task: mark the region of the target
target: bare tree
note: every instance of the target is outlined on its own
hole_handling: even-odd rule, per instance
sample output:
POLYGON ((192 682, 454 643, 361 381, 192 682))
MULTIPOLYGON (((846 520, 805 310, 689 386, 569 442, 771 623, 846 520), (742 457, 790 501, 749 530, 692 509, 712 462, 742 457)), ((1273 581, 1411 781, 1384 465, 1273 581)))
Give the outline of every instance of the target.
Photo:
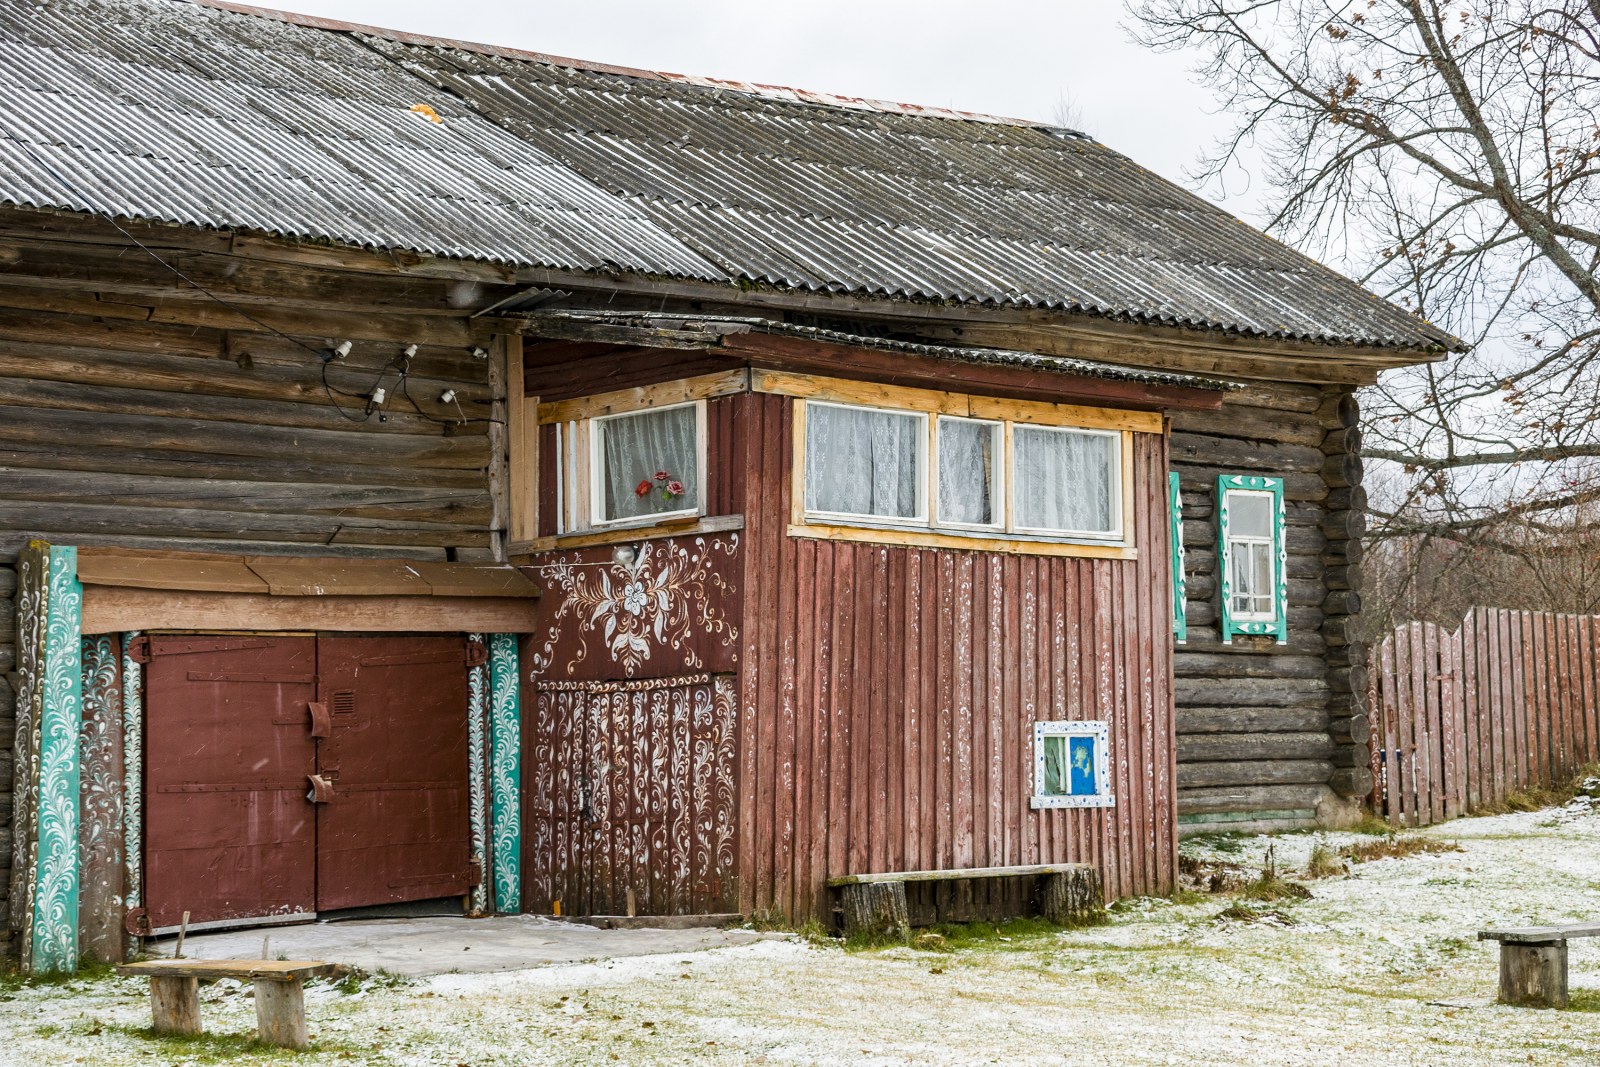
POLYGON ((1600 0, 1489 0, 1447 4, 1428 0, 1133 0, 1143 42, 1156 48, 1194 50, 1203 75, 1238 121, 1232 135, 1205 160, 1197 177, 1212 179, 1256 156, 1269 160, 1270 230, 1468 341, 1471 351, 1448 362, 1390 376, 1364 399, 1366 454, 1397 471, 1373 506, 1379 536, 1432 539, 1520 554, 1536 542, 1543 551, 1595 539, 1600 527, 1600 378, 1600 0))

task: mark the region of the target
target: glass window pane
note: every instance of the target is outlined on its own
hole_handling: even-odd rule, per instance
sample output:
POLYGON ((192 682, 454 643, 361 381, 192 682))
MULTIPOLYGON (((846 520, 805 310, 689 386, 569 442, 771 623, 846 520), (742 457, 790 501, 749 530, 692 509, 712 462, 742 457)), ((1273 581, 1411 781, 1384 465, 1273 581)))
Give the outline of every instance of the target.
POLYGON ((924 475, 921 461, 926 423, 921 415, 811 403, 806 408, 805 506, 808 511, 915 520, 921 515, 920 490, 924 475))
POLYGON ((991 525, 995 523, 995 463, 1000 451, 1000 424, 947 417, 938 420, 938 521, 944 523, 974 525, 991 525))
POLYGON ((1238 492, 1229 492, 1227 501, 1229 534, 1235 536, 1269 539, 1273 536, 1273 497, 1269 494, 1238 492))
POLYGON ((1070 787, 1068 765, 1067 738, 1062 736, 1046 736, 1042 738, 1044 761, 1044 773, 1040 794, 1049 796, 1068 795, 1070 787))
POLYGON ((592 429, 599 436, 598 451, 602 484, 602 521, 614 521, 696 509, 700 500, 700 477, 697 444, 697 408, 691 405, 597 420, 592 429))
POLYGON ((1095 795, 1097 791, 1096 772, 1094 756, 1095 742, 1093 737, 1085 736, 1075 736, 1067 739, 1070 756, 1070 794, 1076 796, 1095 795))
POLYGON ((1015 494, 1015 525, 1026 528, 1079 533, 1115 533, 1119 525, 1116 491, 1119 483, 1120 438, 1116 436, 1017 425, 1013 431, 1015 494))
POLYGON ((1257 542, 1232 542, 1229 547, 1230 582, 1232 587, 1234 612, 1241 614, 1272 614, 1274 601, 1272 548, 1269 544, 1257 542))

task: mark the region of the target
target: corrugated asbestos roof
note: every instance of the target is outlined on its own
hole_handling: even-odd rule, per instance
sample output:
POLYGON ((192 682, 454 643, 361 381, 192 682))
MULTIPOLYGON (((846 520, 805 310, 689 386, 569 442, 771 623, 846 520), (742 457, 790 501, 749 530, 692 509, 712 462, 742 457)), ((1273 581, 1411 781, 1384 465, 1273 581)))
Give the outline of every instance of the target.
POLYGON ((0 118, 0 201, 566 270, 609 270, 816 291, 1070 310, 1115 318, 1266 336, 1416 349, 1454 346, 1454 339, 1106 148, 1071 132, 1020 122, 628 71, 356 28, 324 28, 171 0, 0 0, 0 83, 9 98, 0 118))

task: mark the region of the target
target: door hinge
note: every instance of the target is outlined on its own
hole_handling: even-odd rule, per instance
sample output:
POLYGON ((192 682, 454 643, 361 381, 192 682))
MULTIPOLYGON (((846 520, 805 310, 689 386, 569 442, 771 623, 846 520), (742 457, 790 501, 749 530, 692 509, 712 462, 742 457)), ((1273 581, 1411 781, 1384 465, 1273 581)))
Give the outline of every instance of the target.
POLYGON ((322 804, 331 802, 334 798, 334 788, 333 783, 329 778, 319 774, 312 774, 307 776, 310 788, 307 795, 307 800, 314 804, 322 804))
POLYGON ((150 664, 152 657, 152 649, 151 640, 148 635, 141 635, 133 638, 127 645, 127 654, 133 662, 141 665, 150 664))
POLYGON ((488 650, 484 643, 476 641, 469 641, 467 645, 466 662, 467 667, 477 667, 485 665, 488 661, 488 650))

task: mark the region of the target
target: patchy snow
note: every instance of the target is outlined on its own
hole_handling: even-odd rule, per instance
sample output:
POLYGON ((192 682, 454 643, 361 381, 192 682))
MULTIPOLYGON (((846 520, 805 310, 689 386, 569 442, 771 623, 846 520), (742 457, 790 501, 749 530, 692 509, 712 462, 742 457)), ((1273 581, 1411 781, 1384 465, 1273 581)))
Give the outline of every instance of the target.
MULTIPOLYGON (((308 990, 308 1013, 317 1048, 299 1056, 242 1044, 255 1022, 249 988, 228 981, 205 988, 201 1013, 210 1033, 232 1036, 185 1045, 148 1037, 148 1003, 142 982, 110 978, 8 988, 0 1005, 0 1063, 125 1065, 206 1062, 405 1065, 498 1064, 740 1064, 1319 1065, 1346 1067, 1594 1063, 1600 1060, 1600 942, 1572 942, 1571 979, 1577 1011, 1551 1012, 1495 1006, 1496 947, 1474 940, 1476 930, 1493 925, 1600 918, 1600 807, 1584 797, 1562 809, 1457 821, 1421 832, 1462 850, 1354 864, 1345 875, 1313 881, 1308 902, 1251 905, 1256 918, 1220 918, 1232 897, 1208 897, 1194 904, 1142 899, 1118 905, 1106 926, 943 953, 902 948, 855 953, 788 940, 498 973, 369 980, 356 989, 315 982, 308 990)), ((1190 842, 1185 854, 1258 870, 1270 844, 1280 871, 1293 877, 1319 842, 1336 848, 1365 838, 1340 832, 1190 842)))

